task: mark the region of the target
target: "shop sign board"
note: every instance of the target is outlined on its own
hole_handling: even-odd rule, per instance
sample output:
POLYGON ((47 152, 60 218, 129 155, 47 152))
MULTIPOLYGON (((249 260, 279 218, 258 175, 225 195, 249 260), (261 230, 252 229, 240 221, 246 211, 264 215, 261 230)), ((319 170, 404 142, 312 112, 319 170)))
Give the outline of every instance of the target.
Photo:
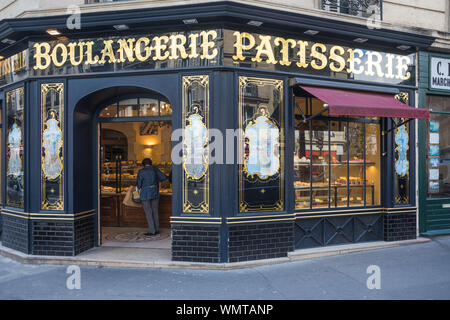
MULTIPOLYGON (((353 80, 386 83, 394 85, 414 85, 416 62, 415 53, 399 53, 378 51, 365 47, 346 45, 339 41, 333 42, 293 36, 272 35, 252 33, 242 30, 222 29, 218 28, 208 30, 167 32, 158 34, 139 34, 127 36, 114 36, 80 39, 70 39, 39 42, 30 42, 27 50, 16 63, 22 70, 25 65, 28 76, 76 74, 96 72, 110 72, 152 69, 206 67, 204 66, 231 66, 242 67, 352 79, 353 80)), ((0 85, 12 81, 4 75, 18 71, 5 63, 0 79, 0 85)))
POLYGON ((435 57, 431 57, 430 68, 430 89, 450 90, 450 59, 441 58, 435 57))

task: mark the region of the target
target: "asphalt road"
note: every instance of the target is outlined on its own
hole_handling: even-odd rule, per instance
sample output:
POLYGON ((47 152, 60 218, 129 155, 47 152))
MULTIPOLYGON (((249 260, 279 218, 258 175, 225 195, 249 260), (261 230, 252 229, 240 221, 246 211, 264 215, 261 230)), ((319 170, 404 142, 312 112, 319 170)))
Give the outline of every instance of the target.
POLYGON ((0 256, 0 299, 184 299, 218 299, 222 300, 233 299, 450 299, 450 237, 434 237, 432 241, 427 243, 348 254, 253 268, 223 271, 211 270, 109 268, 80 267, 80 289, 67 289, 67 279, 73 275, 67 273, 67 266, 33 265, 24 265, 0 256), (372 274, 367 274, 367 268, 373 264, 379 267, 380 275, 379 279, 380 289, 368 289, 367 280, 372 274))

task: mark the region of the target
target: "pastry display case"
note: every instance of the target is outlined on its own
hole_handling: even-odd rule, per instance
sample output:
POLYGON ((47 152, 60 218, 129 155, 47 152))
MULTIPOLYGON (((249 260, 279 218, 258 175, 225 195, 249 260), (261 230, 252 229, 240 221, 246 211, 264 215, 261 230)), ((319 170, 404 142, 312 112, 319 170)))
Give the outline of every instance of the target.
MULTIPOLYGON (((144 211, 142 207, 127 206, 123 202, 126 195, 129 189, 137 184, 137 176, 138 172, 142 167, 140 161, 131 160, 125 161, 118 160, 111 162, 103 162, 101 170, 101 205, 102 225, 108 227, 147 227, 147 223, 144 211)), ((160 192, 159 211, 160 227, 169 227, 172 208, 172 193, 171 184, 167 179, 159 183, 160 192)), ((167 176, 169 176, 171 169, 171 162, 163 162, 153 164, 167 176)))

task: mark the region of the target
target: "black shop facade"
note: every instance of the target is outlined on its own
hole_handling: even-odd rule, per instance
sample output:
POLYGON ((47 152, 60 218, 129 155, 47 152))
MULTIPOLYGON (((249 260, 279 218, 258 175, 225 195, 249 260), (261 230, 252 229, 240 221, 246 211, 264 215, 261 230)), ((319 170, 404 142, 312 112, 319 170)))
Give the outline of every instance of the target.
POLYGON ((154 165, 173 179, 160 182, 159 222, 174 261, 209 262, 232 262, 280 257, 299 249, 374 241, 393 241, 415 239, 417 232, 417 212, 415 194, 415 119, 428 119, 428 110, 415 108, 416 74, 416 49, 430 46, 434 39, 383 29, 372 30, 363 26, 238 4, 221 3, 101 13, 83 15, 80 30, 66 29, 67 16, 3 20, 1 30, 10 43, 2 48, 2 177, 1 246, 32 255, 74 256, 95 247, 107 245, 109 232, 147 227, 143 208, 128 199, 143 158, 151 158, 154 165))

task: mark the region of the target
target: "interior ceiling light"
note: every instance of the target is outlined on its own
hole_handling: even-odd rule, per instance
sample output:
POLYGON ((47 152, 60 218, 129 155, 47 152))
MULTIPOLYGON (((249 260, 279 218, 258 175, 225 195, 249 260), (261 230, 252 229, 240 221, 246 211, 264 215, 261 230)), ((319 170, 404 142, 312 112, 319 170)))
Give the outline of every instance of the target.
POLYGON ((311 30, 306 30, 304 33, 308 35, 315 35, 319 33, 319 31, 315 30, 313 30, 309 29, 311 30))
POLYGON ((366 38, 357 38, 352 41, 359 43, 364 43, 368 41, 368 39, 366 38))
POLYGON ((184 24, 196 24, 198 23, 197 19, 193 18, 191 19, 184 19, 182 20, 184 24))
POLYGON ((124 24, 121 24, 117 25, 113 25, 113 26, 116 30, 121 31, 130 29, 128 25, 124 24))
POLYGON ((397 46, 397 49, 403 50, 407 50, 411 48, 411 46, 405 45, 399 45, 401 46, 397 46))
POLYGON ((246 23, 249 25, 258 27, 260 26, 264 23, 263 22, 254 20, 252 20, 246 23))
POLYGON ((59 35, 62 33, 55 29, 48 29, 45 31, 49 34, 54 36, 59 35))
POLYGON ((5 38, 1 40, 2 43, 9 44, 13 44, 17 41, 7 38, 5 38))

